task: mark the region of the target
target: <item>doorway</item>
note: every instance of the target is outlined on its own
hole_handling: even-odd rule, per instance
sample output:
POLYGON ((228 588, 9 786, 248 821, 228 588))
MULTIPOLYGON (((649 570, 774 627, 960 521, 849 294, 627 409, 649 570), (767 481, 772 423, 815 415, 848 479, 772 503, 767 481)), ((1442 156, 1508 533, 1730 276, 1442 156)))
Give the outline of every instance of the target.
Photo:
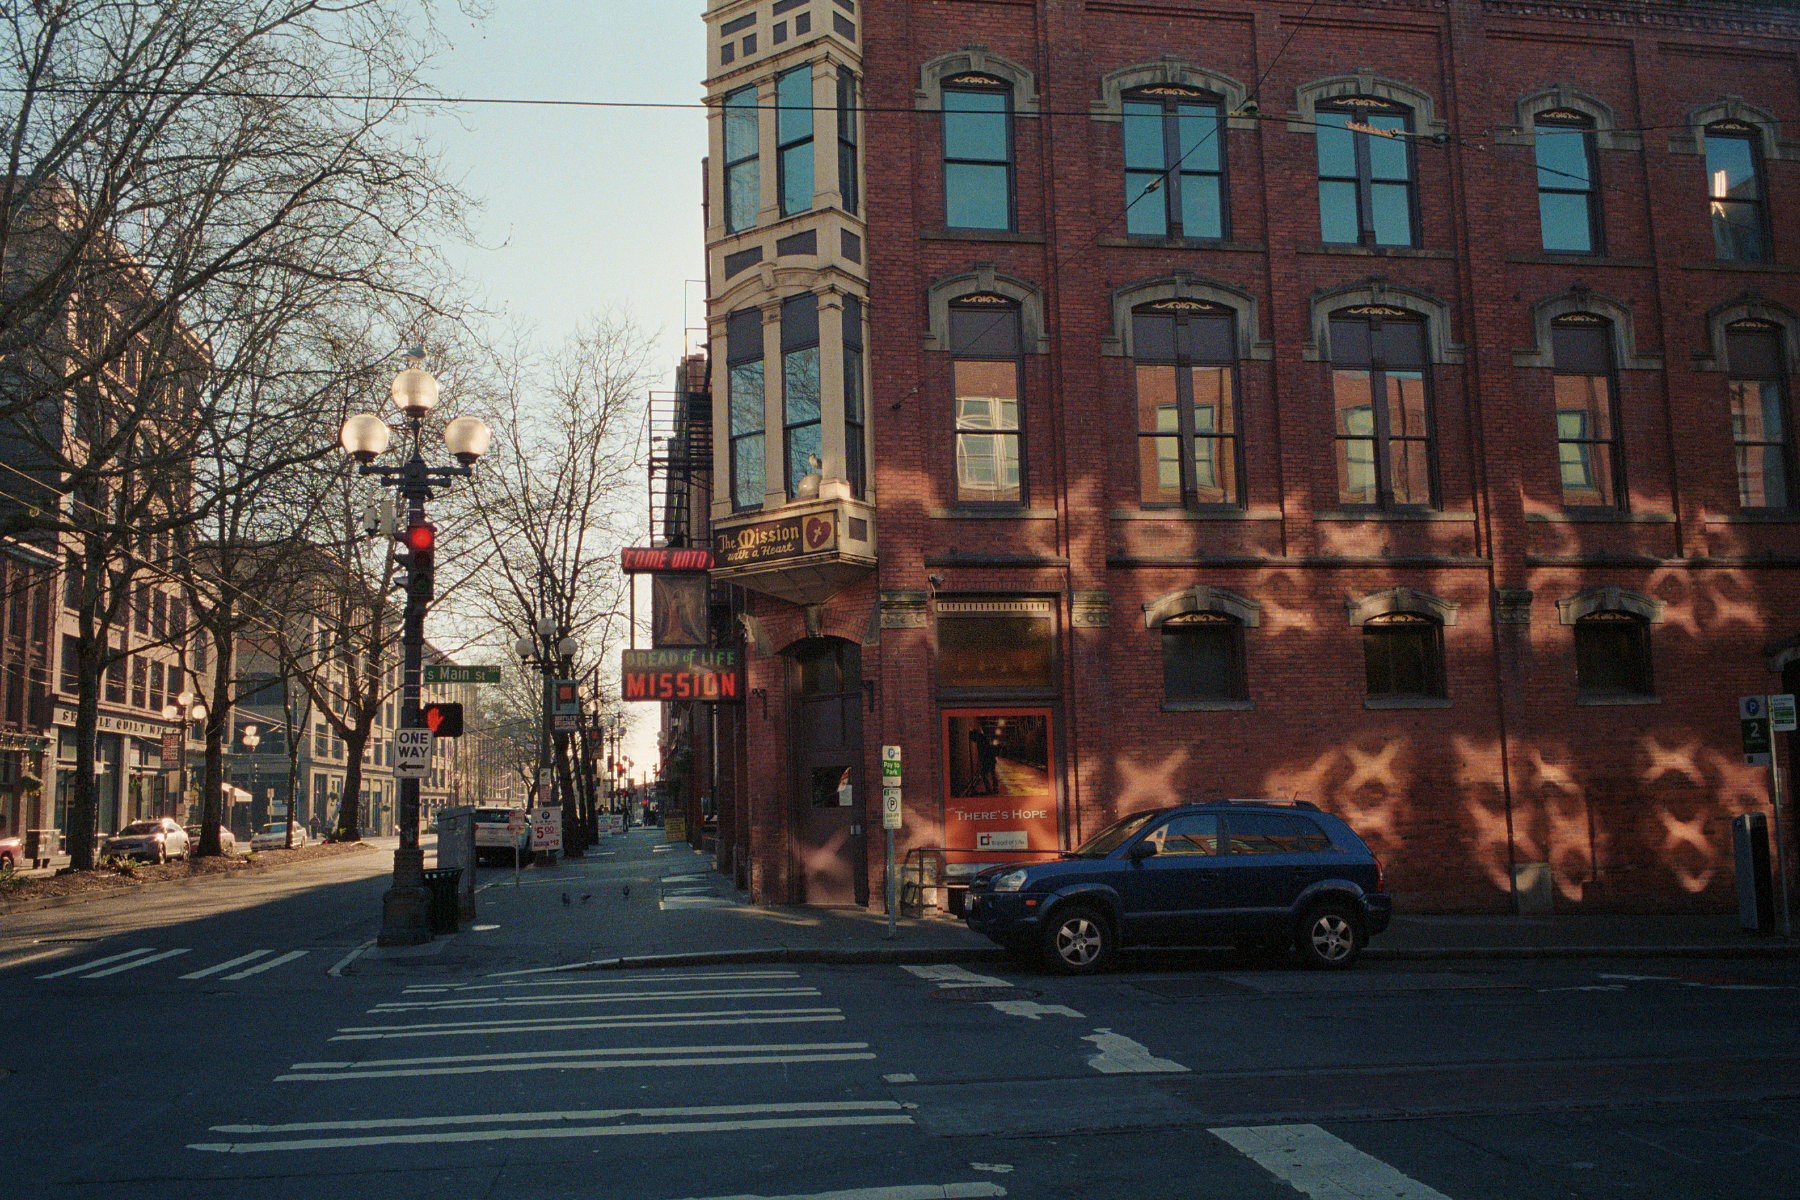
POLYGON ((804 904, 823 906, 867 905, 868 897, 862 762, 862 688, 859 645, 836 638, 813 638, 789 648, 789 701, 794 773, 791 786, 793 846, 804 904))

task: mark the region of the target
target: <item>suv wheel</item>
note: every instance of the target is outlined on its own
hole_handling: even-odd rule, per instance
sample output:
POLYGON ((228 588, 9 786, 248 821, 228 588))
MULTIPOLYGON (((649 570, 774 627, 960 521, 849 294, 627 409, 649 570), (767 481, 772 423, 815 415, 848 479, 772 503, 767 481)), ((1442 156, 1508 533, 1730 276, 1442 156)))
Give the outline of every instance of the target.
POLYGON ((1360 939, 1354 915, 1348 907, 1340 903, 1331 902, 1317 905, 1307 910, 1297 932, 1296 943, 1303 962, 1313 969, 1341 969, 1352 965, 1360 950, 1360 939))
POLYGON ((1074 904, 1057 910, 1045 927, 1042 938, 1042 950, 1048 965, 1057 970, 1071 974, 1089 974, 1099 970, 1111 960, 1114 949, 1113 935, 1103 916, 1089 906, 1074 904))

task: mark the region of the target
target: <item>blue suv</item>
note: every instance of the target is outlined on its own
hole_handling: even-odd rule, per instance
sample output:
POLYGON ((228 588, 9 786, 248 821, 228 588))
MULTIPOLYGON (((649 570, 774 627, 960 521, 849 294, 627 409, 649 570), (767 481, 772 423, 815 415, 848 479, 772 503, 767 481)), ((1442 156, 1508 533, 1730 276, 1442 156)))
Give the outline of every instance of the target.
POLYGON ((1369 938, 1388 928, 1392 899, 1382 891, 1382 865, 1345 822, 1307 802, 1221 801, 1136 812, 1111 824, 1055 862, 989 866, 972 879, 963 914, 970 928, 1017 952, 1039 952, 1053 969, 1085 974, 1105 967, 1121 946, 1231 944, 1280 952, 1294 946, 1307 966, 1327 969, 1349 967, 1369 938))

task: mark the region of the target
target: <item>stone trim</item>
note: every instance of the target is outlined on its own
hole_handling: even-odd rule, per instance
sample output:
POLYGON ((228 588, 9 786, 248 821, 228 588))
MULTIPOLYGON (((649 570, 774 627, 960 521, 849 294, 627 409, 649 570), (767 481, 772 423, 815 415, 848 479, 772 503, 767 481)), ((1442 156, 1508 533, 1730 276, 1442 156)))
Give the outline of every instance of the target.
POLYGON ((1457 625, 1460 603, 1446 600, 1402 585, 1357 597, 1350 598, 1345 601, 1350 626, 1360 627, 1372 618, 1393 613, 1411 613, 1427 617, 1446 627, 1457 625))
POLYGON ((1289 132, 1311 135, 1316 133, 1316 110, 1319 105, 1347 97, 1366 97, 1388 101, 1409 108, 1414 114, 1414 136, 1441 137, 1447 134, 1447 124, 1436 116, 1430 94, 1400 80, 1374 72, 1366 68, 1360 68, 1349 74, 1323 78, 1302 84, 1295 90, 1295 111, 1289 115, 1287 126, 1289 132))
POLYGON ((1593 122, 1594 143, 1597 149, 1642 153, 1642 135, 1636 131, 1618 131, 1612 108, 1599 98, 1563 83, 1554 83, 1543 89, 1521 96, 1515 103, 1516 128, 1496 130, 1494 143, 1509 145, 1534 145, 1536 120, 1543 113, 1556 110, 1576 111, 1586 116, 1593 122))
POLYGON ((961 50, 941 55, 926 61, 920 68, 920 83, 914 97, 916 110, 933 113, 942 111, 942 86, 945 79, 965 74, 987 75, 1005 82, 1012 87, 1012 107, 1014 114, 1038 112, 1038 101, 1034 75, 1028 68, 993 52, 983 45, 970 45, 961 50))
POLYGON ((928 329, 924 337, 923 348, 928 351, 948 351, 950 347, 948 310, 951 302, 964 296, 986 294, 1005 296, 1020 303, 1022 345, 1026 354, 1045 354, 1049 352, 1049 340, 1045 331, 1044 303, 1041 291, 1025 280, 999 273, 993 263, 977 263, 973 270, 935 281, 927 287, 928 329))
POLYGON ((1730 369, 1726 350, 1726 330, 1734 322, 1749 320, 1760 321, 1779 326, 1786 370, 1790 379, 1800 376, 1800 314, 1783 304, 1768 299, 1752 290, 1709 310, 1706 315, 1707 342, 1711 358, 1697 353, 1693 366, 1696 371, 1725 373, 1730 369))
POLYGON ((1157 628, 1170 618, 1191 613, 1212 612, 1230 616, 1247 628, 1260 626, 1261 604, 1228 590, 1203 584, 1195 584, 1187 588, 1165 594, 1143 604, 1146 628, 1157 628))
POLYGON ((1113 291, 1111 298, 1112 331, 1101 340, 1101 354, 1111 357, 1134 357, 1132 311, 1138 306, 1162 300, 1181 299, 1202 301, 1230 309, 1236 314, 1237 357, 1241 360, 1273 361, 1273 343, 1257 339, 1260 329, 1257 300, 1253 294, 1229 285, 1184 272, 1177 273, 1125 285, 1113 291))
POLYGON ((1702 157, 1704 153, 1704 132, 1707 126, 1720 121, 1736 121, 1756 128, 1765 163, 1800 158, 1800 145, 1782 140, 1780 136, 1780 122, 1772 113, 1737 96, 1727 96, 1720 100, 1694 107, 1685 115, 1686 127, 1672 131, 1669 137, 1669 153, 1702 157))
POLYGON ((1100 77, 1099 98, 1090 102, 1090 115, 1093 120, 1116 123, 1122 120, 1122 93, 1138 88, 1159 85, 1185 86, 1218 97, 1225 112, 1227 130, 1254 130, 1258 123, 1254 114, 1241 112, 1249 89, 1233 77, 1196 66, 1176 55, 1165 55, 1156 61, 1137 64, 1112 71, 1100 77))
POLYGON ((1638 352, 1633 311, 1625 304, 1578 284, 1561 293, 1540 300, 1532 305, 1531 318, 1535 344, 1533 348, 1515 350, 1512 355, 1514 368, 1554 368, 1550 328, 1557 318, 1569 315, 1586 314, 1606 317, 1613 331, 1615 370, 1663 370, 1665 357, 1658 351, 1638 352))
POLYGON ((1495 588, 1493 594, 1492 603, 1495 624, 1530 626, 1532 622, 1531 605, 1535 594, 1529 589, 1495 588))
POLYGON ((1665 618, 1665 602, 1632 590, 1610 585, 1580 593, 1557 602, 1561 623, 1565 625, 1574 625, 1582 618, 1598 612, 1625 612, 1633 614, 1652 624, 1662 623, 1665 618))
POLYGON ((1447 302, 1381 277, 1370 277, 1365 280, 1317 292, 1312 297, 1310 314, 1311 340, 1302 346, 1303 360, 1311 362, 1331 362, 1329 327, 1331 317, 1340 310, 1362 306, 1383 306, 1397 308, 1422 317, 1425 323, 1430 363, 1455 365, 1464 363, 1465 346, 1448 340, 1452 308, 1447 302))

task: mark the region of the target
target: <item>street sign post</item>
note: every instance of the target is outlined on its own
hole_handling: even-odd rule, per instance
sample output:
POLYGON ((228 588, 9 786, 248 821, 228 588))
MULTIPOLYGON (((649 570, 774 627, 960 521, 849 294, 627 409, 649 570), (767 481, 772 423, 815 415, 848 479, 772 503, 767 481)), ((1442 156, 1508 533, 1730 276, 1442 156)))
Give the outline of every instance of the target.
POLYGON ((882 745, 882 781, 883 825, 886 843, 886 901, 888 921, 887 939, 895 937, 898 899, 898 882, 896 871, 895 831, 902 827, 902 748, 898 745, 882 745))
POLYGON ((435 735, 427 728, 403 728, 395 730, 395 773, 398 778, 423 778, 428 769, 435 735))
POLYGON ((1739 710, 1744 759, 1747 764, 1769 766, 1771 770, 1770 783, 1771 810, 1780 888, 1779 914, 1783 936, 1791 936, 1792 930, 1786 862, 1786 829, 1781 819, 1782 801, 1781 775, 1779 757, 1773 753, 1773 731, 1794 731, 1794 697, 1790 694, 1740 697, 1739 710))

